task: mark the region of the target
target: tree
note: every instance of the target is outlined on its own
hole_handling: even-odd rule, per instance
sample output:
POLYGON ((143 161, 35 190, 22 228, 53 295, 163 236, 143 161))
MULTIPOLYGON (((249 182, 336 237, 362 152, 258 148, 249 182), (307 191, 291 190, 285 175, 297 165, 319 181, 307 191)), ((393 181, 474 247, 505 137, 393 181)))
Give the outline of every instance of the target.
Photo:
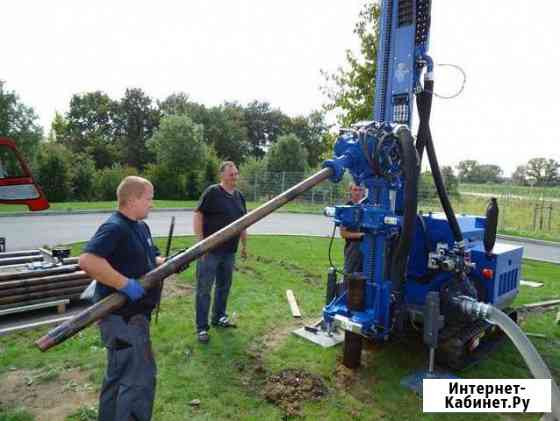
POLYGON ((307 153, 301 142, 296 135, 291 134, 280 136, 278 140, 270 149, 267 155, 267 171, 272 172, 304 172, 308 169, 307 162, 307 153))
POLYGON ((499 183, 503 181, 502 178, 503 171, 499 166, 491 164, 480 164, 475 160, 463 160, 456 167, 458 171, 460 181, 466 183, 499 183))
POLYGON ((352 51, 346 50, 346 68, 341 67, 333 74, 321 71, 327 83, 321 89, 329 101, 325 106, 326 111, 339 110, 338 119, 339 124, 346 126, 362 120, 371 120, 373 108, 375 91, 375 82, 377 55, 377 37, 379 22, 380 10, 378 2, 368 0, 362 9, 353 32, 360 38, 360 55, 356 56, 352 51))
POLYGON ((72 161, 71 154, 63 145, 53 144, 42 144, 39 151, 37 162, 38 162, 36 174, 38 182, 42 188, 48 200, 54 202, 63 202, 69 199, 71 192, 71 170, 70 166, 72 161))
POLYGON ((455 175, 452 166, 443 166, 441 169, 441 173, 444 180, 444 184, 447 191, 449 195, 458 195, 459 193, 458 186, 459 182, 457 177, 455 175))
POLYGON ((471 175, 473 183, 499 183, 502 181, 502 177, 503 171, 499 166, 491 164, 481 164, 476 167, 474 173, 471 175))
POLYGON ((215 150, 218 157, 223 160, 231 160, 239 164, 246 159, 250 152, 251 147, 249 140, 244 111, 242 107, 235 103, 226 103, 220 106, 212 108, 208 110, 208 120, 204 127, 204 133, 207 144, 212 145, 215 150))
POLYGON ((160 119, 160 112, 152 103, 152 99, 148 96, 139 88, 126 89, 125 96, 119 102, 115 117, 117 133, 119 140, 121 156, 123 161, 126 165, 141 169, 148 163, 153 162, 153 157, 147 147, 145 142, 152 136, 159 125, 160 119))
POLYGON ((282 130, 286 127, 289 118, 278 109, 272 109, 268 102, 253 101, 245 107, 245 118, 247 126, 249 143, 251 149, 250 154, 257 158, 261 158, 265 155, 266 151, 276 140, 279 135, 286 132, 282 130))
POLYGON ((558 172, 560 168, 560 163, 559 163, 553 159, 547 159, 542 157, 540 158, 534 158, 529 160, 526 167, 527 178, 534 180, 535 184, 539 186, 554 185, 560 182, 560 178, 558 172))
POLYGON ((116 133, 116 118, 118 103, 100 90, 86 93, 73 95, 70 102, 69 110, 64 118, 57 112, 50 127, 56 141, 66 146, 74 153, 86 153, 92 158, 97 169, 110 167, 119 161, 119 150, 115 141, 116 133))
POLYGON ((4 82, 0 80, 0 135, 8 137, 15 141, 20 151, 28 161, 32 161, 35 157, 43 134, 42 129, 38 122, 38 117, 32 107, 25 105, 14 91, 9 91, 4 89, 4 82))
POLYGON ((216 183, 218 180, 218 176, 220 163, 216 153, 210 146, 201 182, 201 189, 204 190, 209 186, 216 183))
POLYGON ((70 178, 72 189, 72 198, 83 201, 93 200, 94 196, 93 188, 96 174, 95 162, 86 154, 76 154, 72 160, 72 165, 70 169, 70 178))
POLYGON ((201 194, 198 174, 194 171, 188 171, 186 175, 186 196, 187 200, 197 200, 201 194))
POLYGON ((208 122, 208 110, 203 104, 199 104, 190 100, 188 94, 181 92, 175 93, 168 96, 164 101, 158 102, 158 105, 161 116, 178 115, 188 115, 194 123, 201 124, 206 126, 208 122))
POLYGON ((512 174, 511 179, 513 184, 518 185, 525 186, 528 184, 527 175, 527 167, 523 165, 519 165, 512 174))
POLYGON ((158 199, 175 200, 185 199, 185 176, 183 175, 177 174, 176 170, 164 164, 147 164, 144 176, 151 181, 155 187, 154 192, 154 197, 158 199))
POLYGON ((170 115, 162 118, 159 129, 155 133, 148 141, 149 148, 155 154, 158 164, 163 164, 175 170, 177 174, 186 174, 191 171, 198 171, 203 169, 207 156, 207 147, 203 139, 203 126, 193 123, 191 119, 186 115, 170 115))
POLYGON ((464 160, 459 162, 459 163, 456 167, 458 171, 458 177, 460 182, 471 182, 473 172, 479 164, 477 160, 464 160))
POLYGON ((240 189, 246 196, 252 200, 257 201, 259 192, 258 185, 264 184, 267 167, 267 160, 251 157, 241 165, 239 169, 240 176, 238 184, 240 189))
POLYGON ((315 168, 322 162, 328 149, 328 127, 324 120, 324 116, 321 112, 315 111, 306 116, 300 116, 289 119, 286 132, 296 135, 300 140, 307 152, 307 160, 310 168, 315 168))

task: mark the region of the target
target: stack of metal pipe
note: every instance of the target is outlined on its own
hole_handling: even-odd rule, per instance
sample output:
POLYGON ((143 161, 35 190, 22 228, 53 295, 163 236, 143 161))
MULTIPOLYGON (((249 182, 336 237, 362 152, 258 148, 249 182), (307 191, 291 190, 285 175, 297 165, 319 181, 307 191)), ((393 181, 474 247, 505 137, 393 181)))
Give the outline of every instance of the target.
POLYGON ((62 299, 77 300, 92 279, 83 271, 81 271, 77 263, 77 258, 67 258, 57 264, 47 261, 46 256, 39 249, 21 252, 0 253, 0 302, 0 309, 4 309, 17 307, 62 299), (35 268, 38 262, 44 262, 46 267, 35 268), (11 265, 2 265, 1 261, 10 261, 11 265), (31 264, 34 268, 29 268, 25 265, 31 264))

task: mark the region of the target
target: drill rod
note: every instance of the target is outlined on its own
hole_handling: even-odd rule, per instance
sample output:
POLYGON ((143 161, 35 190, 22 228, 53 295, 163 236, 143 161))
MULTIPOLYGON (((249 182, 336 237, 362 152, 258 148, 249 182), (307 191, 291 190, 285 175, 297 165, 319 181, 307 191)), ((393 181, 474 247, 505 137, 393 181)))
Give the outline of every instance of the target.
MULTIPOLYGON (((239 235, 245 230, 277 209, 331 176, 333 170, 329 168, 324 168, 316 173, 225 227, 194 245, 158 267, 144 275, 140 280, 141 285, 146 289, 157 287, 160 281, 177 272, 201 256, 234 237, 239 235)), ((115 292, 111 294, 55 328, 39 339, 34 343, 41 351, 45 351, 58 344, 63 342, 94 322, 121 307, 128 301, 124 294, 115 292)))

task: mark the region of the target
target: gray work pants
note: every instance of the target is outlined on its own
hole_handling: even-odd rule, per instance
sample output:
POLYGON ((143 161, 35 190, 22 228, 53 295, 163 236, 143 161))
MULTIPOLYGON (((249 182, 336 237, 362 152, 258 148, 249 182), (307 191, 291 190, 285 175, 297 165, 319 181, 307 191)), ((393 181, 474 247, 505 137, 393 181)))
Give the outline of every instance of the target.
POLYGON ((99 421, 147 421, 151 420, 156 384, 156 366, 151 346, 149 326, 149 321, 146 315, 136 315, 131 317, 128 323, 121 316, 113 315, 108 315, 99 322, 102 340, 107 350, 107 368, 100 396, 99 407, 99 421))

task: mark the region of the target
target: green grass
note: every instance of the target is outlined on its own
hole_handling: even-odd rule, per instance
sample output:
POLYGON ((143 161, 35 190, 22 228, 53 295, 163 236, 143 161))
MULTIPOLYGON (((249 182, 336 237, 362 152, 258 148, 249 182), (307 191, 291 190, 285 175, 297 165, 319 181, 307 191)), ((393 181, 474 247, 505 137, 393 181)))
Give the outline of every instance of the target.
MULTIPOLYGON (((543 226, 541 230, 540 225, 540 212, 537 212, 537 217, 535 222, 535 201, 509 198, 498 198, 498 204, 500 211, 499 216, 498 233, 500 234, 560 242, 560 203, 553 203, 550 218, 550 228, 548 224, 549 220, 548 209, 543 215, 543 226)), ((451 202, 454 210, 457 214, 484 215, 488 204, 488 198, 463 195, 457 197, 451 197, 451 202)), ((426 211, 430 211, 441 212, 441 207, 437 199, 419 201, 419 209, 426 211)))
MULTIPOLYGON (((70 202, 50 203, 50 207, 47 211, 64 212, 80 211, 113 210, 117 207, 117 201, 99 201, 97 202, 70 202)), ((313 205, 298 201, 287 204, 281 210, 285 212, 310 213, 321 213, 325 205, 313 205)), ((197 201, 154 200, 154 209, 163 209, 167 208, 174 209, 194 209, 197 205, 197 201)), ((10 205, 0 204, 0 213, 14 213, 29 212, 28 207, 21 205, 10 205)), ((265 202, 247 202, 248 209, 253 209, 263 204, 265 202)))
MULTIPOLYGON (((229 313, 236 312, 239 329, 212 331, 209 346, 199 345, 195 337, 194 314, 194 299, 192 295, 168 299, 163 302, 158 324, 153 326, 153 342, 158 364, 158 381, 154 420, 283 420, 283 411, 264 399, 262 392, 266 376, 287 368, 302 368, 323 378, 329 390, 328 395, 320 401, 303 403, 302 419, 348 420, 355 419, 426 420, 494 420, 497 416, 481 414, 421 414, 421 400, 412 393, 402 388, 399 382, 405 376, 425 366, 427 354, 420 344, 390 343, 364 355, 365 367, 358 371, 353 382, 346 388, 337 386, 336 361, 341 355, 341 346, 325 350, 289 333, 297 325, 291 316, 285 296, 285 289, 293 289, 304 317, 314 321, 319 317, 324 301, 328 240, 319 238, 253 236, 249 243, 249 260, 238 260, 229 307, 229 313), (195 398, 202 402, 198 408, 188 405, 195 398)), ((33 347, 32 342, 48 330, 43 329, 0 338, 0 348, 4 349, 0 363, 0 375, 13 367, 28 369, 78 367, 89 371, 89 381, 100 386, 105 364, 105 355, 96 329, 91 327, 43 355, 33 347)), ((496 353, 475 367, 459 373, 464 378, 529 378, 530 374, 512 345, 507 344, 496 353)), ((522 287, 517 304, 560 297, 560 266, 527 261, 524 266, 523 279, 545 282, 545 287, 535 289, 522 287)), ((526 331, 547 334, 548 340, 532 339, 537 348, 543 355, 558 380, 560 372, 560 333, 553 321, 555 313, 548 312, 530 317, 523 326, 526 331)), ((336 263, 341 265, 342 241, 336 239, 333 250, 336 263)), ((193 267, 180 276, 180 283, 193 285, 193 267)), ((193 244, 193 238, 176 238, 174 246, 180 248, 193 244)), ((71 419, 89 415, 89 410, 84 408, 71 419)), ((536 416, 514 416, 509 419, 537 419, 536 416)), ((73 254, 79 253, 81 245, 74 245, 73 254)))
POLYGON ((508 195, 525 196, 531 198, 538 198, 542 197, 549 198, 560 198, 560 186, 552 187, 539 187, 521 186, 506 184, 479 184, 461 183, 459 186, 459 191, 464 192, 489 193, 504 195, 508 195))

